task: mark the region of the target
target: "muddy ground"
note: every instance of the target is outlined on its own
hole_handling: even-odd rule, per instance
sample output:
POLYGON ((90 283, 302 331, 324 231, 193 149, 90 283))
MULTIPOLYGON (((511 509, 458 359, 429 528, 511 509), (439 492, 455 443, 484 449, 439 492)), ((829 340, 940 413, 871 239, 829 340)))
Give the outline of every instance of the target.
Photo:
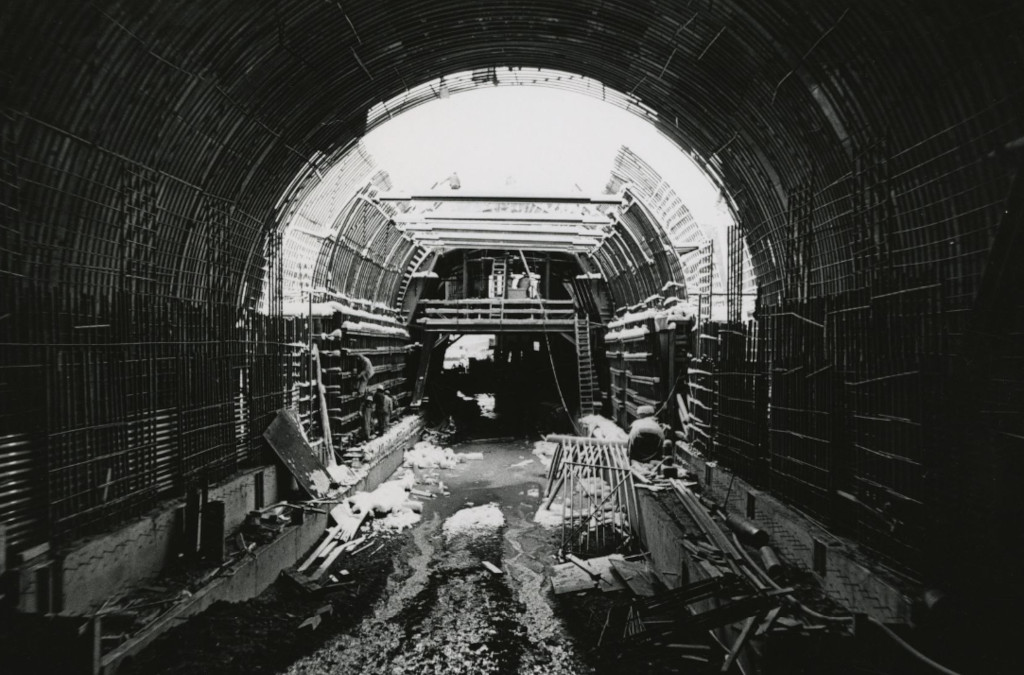
POLYGON ((457 452, 482 452, 485 459, 469 461, 439 474, 451 493, 425 502, 422 522, 401 533, 375 535, 376 544, 360 554, 343 556, 331 571, 348 584, 339 592, 328 596, 310 595, 284 577, 253 601, 232 605, 221 603, 166 634, 132 662, 125 672, 158 673, 584 673, 604 670, 593 649, 603 610, 580 598, 555 600, 547 578, 559 540, 559 530, 546 530, 532 521, 541 498, 546 473, 527 440, 462 443, 454 447, 457 452), (445 537, 443 523, 459 510, 494 503, 501 510, 504 526, 445 537), (307 618, 329 603, 331 609, 316 629, 298 627, 307 618), (504 572, 496 576, 481 564, 486 559, 504 572))

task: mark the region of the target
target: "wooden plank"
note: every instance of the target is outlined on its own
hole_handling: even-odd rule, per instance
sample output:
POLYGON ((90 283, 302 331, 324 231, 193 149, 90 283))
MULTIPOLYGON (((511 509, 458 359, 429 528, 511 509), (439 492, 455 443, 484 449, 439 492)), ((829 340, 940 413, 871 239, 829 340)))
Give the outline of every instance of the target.
POLYGON ((297 571, 301 572, 308 568, 315 559, 319 558, 322 551, 333 541, 343 525, 339 524, 328 530, 326 536, 322 541, 299 567, 297 571))
POLYGON ((653 597, 655 593, 653 582, 653 577, 645 562, 632 562, 612 558, 610 562, 613 570, 624 582, 634 594, 643 597, 653 597))
POLYGON ((322 377, 322 370, 319 349, 315 343, 312 349, 312 357, 314 361, 314 368, 316 384, 318 394, 319 408, 326 450, 327 465, 332 466, 337 464, 334 450, 328 408, 326 393, 322 377))
POLYGON ((340 555, 344 552, 345 548, 344 546, 339 546, 333 550, 319 567, 315 570, 311 576, 312 579, 319 579, 331 566, 340 555))
POLYGON ((766 612, 760 612, 760 613, 747 619, 739 636, 730 651, 719 672, 724 673, 728 673, 743 647, 751 635, 752 628, 764 619, 766 612))
POLYGON ((596 582, 588 573, 572 562, 560 564, 553 567, 551 580, 553 589, 556 595, 577 591, 599 589, 604 592, 609 592, 626 589, 625 584, 612 573, 611 560, 624 560, 623 555, 614 554, 598 558, 593 558, 585 561, 585 566, 600 577, 600 581, 596 582))
POLYGON ((323 464, 313 449, 303 436, 299 423, 294 414, 289 409, 281 409, 263 435, 279 457, 295 478, 299 485, 306 493, 315 498, 324 498, 329 494, 332 481, 323 464))

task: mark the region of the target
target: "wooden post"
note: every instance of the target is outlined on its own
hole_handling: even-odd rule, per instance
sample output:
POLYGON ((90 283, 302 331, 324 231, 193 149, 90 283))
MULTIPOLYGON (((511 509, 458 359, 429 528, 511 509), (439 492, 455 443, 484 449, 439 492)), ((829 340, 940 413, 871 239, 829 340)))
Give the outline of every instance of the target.
POLYGON ((180 511, 183 516, 183 526, 184 540, 182 548, 186 558, 192 559, 199 548, 201 505, 201 495, 199 490, 192 489, 187 493, 184 507, 180 511))
POLYGON ((543 270, 543 288, 542 290, 544 299, 547 299, 551 297, 550 290, 550 254, 545 254, 543 270))

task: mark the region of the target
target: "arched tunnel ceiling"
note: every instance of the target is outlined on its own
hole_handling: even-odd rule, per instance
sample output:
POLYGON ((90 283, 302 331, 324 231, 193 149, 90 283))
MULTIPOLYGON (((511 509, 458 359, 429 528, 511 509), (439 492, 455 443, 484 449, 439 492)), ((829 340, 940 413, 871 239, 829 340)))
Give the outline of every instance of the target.
MULTIPOLYGON (((638 128, 656 121, 656 115, 633 97, 589 78, 567 72, 521 68, 461 72, 426 82, 372 108, 367 115, 370 136, 319 162, 319 170, 303 172, 281 207, 283 300, 286 314, 305 314, 307 288, 350 302, 366 297, 397 308, 424 253, 452 247, 502 249, 500 233, 518 232, 505 243, 512 250, 558 250, 566 248, 601 257, 620 255, 624 245, 632 256, 604 266, 628 269, 640 259, 645 263, 635 274, 646 275, 649 261, 674 255, 672 236, 685 243, 714 246, 715 231, 731 219, 724 213, 707 214, 711 199, 721 199, 718 189, 688 157, 666 158, 681 151, 661 134, 638 128), (559 196, 570 201, 523 203, 527 195, 557 194, 549 182, 522 175, 540 191, 513 191, 514 202, 468 200, 467 190, 450 192, 450 176, 439 183, 435 174, 430 179, 455 201, 400 199, 409 192, 391 190, 391 171, 424 165, 443 172, 431 152, 456 150, 471 172, 481 159, 477 148, 511 123, 515 157, 487 155, 487 163, 500 172, 528 156, 534 174, 550 177, 556 166, 559 185, 572 184, 576 188, 559 196), (382 159, 372 149, 403 134, 385 124, 420 106, 467 93, 504 88, 501 107, 520 101, 531 110, 496 114, 494 99, 481 110, 480 98, 470 97, 463 107, 446 108, 444 125, 438 125, 439 109, 401 122, 423 137, 438 136, 437 145, 425 140, 398 153, 387 145, 382 159), (669 168, 669 180, 629 147, 636 142, 669 168), (636 220, 640 207, 625 212, 621 227, 613 227, 624 201, 641 201, 646 217, 636 220), (672 188, 673 184, 698 201, 698 221, 672 188), (617 147, 615 156, 591 166, 594 147, 617 147), (574 140, 568 147, 544 156, 555 136, 574 140), (550 115, 552 131, 523 137, 517 134, 546 124, 550 115), (536 95, 545 87, 572 95, 558 99, 536 95), (622 125, 628 119, 613 108, 637 117, 640 124, 622 125), (503 222, 501 213, 518 213, 511 218, 530 222, 503 222), (580 192, 580 182, 596 188, 590 195, 580 192), (600 245, 606 236, 622 239, 618 244, 600 245), (629 233, 644 227, 642 241, 629 233), (371 140, 380 126, 383 137, 371 140), (650 228, 666 230, 666 238, 650 228), (368 253, 386 251, 383 258, 368 253)), ((692 274, 685 278, 675 262, 656 270, 651 284, 677 290, 696 284, 692 274)), ((627 305, 638 301, 632 275, 614 275, 609 292, 627 305)), ((470 182, 479 186, 495 181, 469 172, 470 182)), ((264 284, 264 309, 272 289, 269 278, 264 284)), ((507 184, 487 192, 507 192, 507 184)), ((413 175, 426 176, 420 166, 413 175)))
POLYGON ((984 157, 1022 135, 1024 99, 1019 73, 1022 15, 1019 3, 842 2, 562 2, 265 2, 60 3, 13 0, 2 8, 4 150, 18 195, 6 199, 5 272, 100 291, 131 280, 136 294, 251 305, 258 295, 276 203, 314 156, 330 156, 365 131, 367 109, 419 83, 453 72, 504 66, 547 67, 585 75, 638 97, 658 114, 663 130, 716 166, 737 204, 762 286, 776 296, 798 286, 820 295, 855 285, 854 257, 883 261, 893 270, 934 274, 937 266, 962 280, 963 301, 976 285, 1008 183, 1007 167, 984 157), (809 262, 804 271, 789 270, 782 260, 793 249, 809 262))

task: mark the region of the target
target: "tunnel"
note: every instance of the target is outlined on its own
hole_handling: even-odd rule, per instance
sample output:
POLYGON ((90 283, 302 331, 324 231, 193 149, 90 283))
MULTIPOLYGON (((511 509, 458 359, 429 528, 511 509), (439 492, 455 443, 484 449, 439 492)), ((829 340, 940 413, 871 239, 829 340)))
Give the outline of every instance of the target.
POLYGON ((830 534, 814 541, 807 564, 827 587, 833 534, 858 551, 856 560, 921 592, 899 624, 927 626, 935 596, 987 630, 1024 595, 1019 524, 1024 516, 1024 371, 1022 365, 1022 253, 1024 113, 1024 9, 1018 2, 646 0, 530 0, 161 2, 9 0, 0 9, 0 345, 0 542, 5 606, 21 614, 93 614, 100 598, 70 597, 104 572, 68 565, 85 543, 241 474, 259 476, 256 508, 263 508, 263 468, 279 462, 263 435, 281 409, 306 410, 304 433, 340 448, 360 430, 362 395, 346 374, 372 355, 374 380, 402 408, 427 409, 447 344, 462 334, 494 334, 555 374, 548 395, 577 435, 580 417, 598 414, 627 429, 648 402, 713 472, 721 471, 830 534), (639 117, 690 158, 722 196, 735 227, 714 254, 671 233, 679 214, 650 165, 624 146, 604 191, 476 193, 453 176, 432 190, 402 193, 361 141, 376 128, 436 100, 514 86, 579 93, 639 117), (313 348, 336 412, 317 416, 313 348), (635 329, 651 336, 642 365, 627 352, 635 329), (488 277, 509 287, 489 294, 488 277))

